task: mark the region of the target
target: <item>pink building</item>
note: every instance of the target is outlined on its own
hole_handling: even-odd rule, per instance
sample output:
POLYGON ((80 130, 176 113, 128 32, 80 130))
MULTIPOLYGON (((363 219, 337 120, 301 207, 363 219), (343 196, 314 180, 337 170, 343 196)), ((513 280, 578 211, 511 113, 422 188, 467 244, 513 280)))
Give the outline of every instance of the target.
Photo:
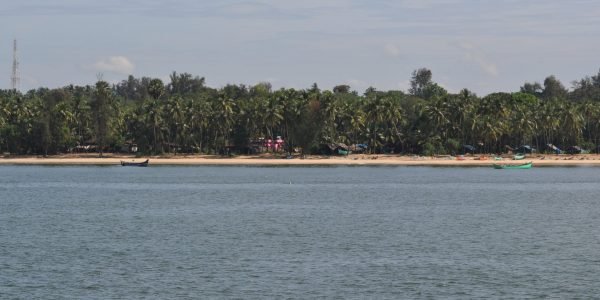
POLYGON ((264 144, 268 151, 278 152, 283 150, 284 144, 284 140, 280 137, 282 136, 277 136, 277 138, 273 140, 274 139, 265 139, 265 143, 264 144))

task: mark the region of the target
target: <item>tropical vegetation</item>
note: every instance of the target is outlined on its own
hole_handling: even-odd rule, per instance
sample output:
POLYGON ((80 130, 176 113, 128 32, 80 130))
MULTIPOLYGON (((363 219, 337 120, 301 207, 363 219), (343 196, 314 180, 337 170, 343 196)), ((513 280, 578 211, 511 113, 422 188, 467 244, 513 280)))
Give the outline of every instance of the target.
POLYGON ((171 73, 169 84, 154 78, 129 76, 126 80, 112 85, 100 79, 95 85, 77 86, 71 85, 56 89, 40 88, 21 93, 15 90, 0 90, 0 153, 43 155, 81 151, 91 144, 100 155, 105 151, 118 151, 134 143, 144 154, 182 153, 248 153, 252 142, 260 138, 281 136, 286 142, 285 150, 315 154, 323 144, 366 144, 370 153, 451 154, 461 152, 464 144, 475 145, 480 151, 490 153, 503 152, 507 147, 527 144, 542 150, 548 144, 564 147, 575 145, 594 150, 600 143, 600 73, 573 82, 569 90, 553 76, 547 77, 542 84, 526 82, 517 92, 499 92, 480 97, 466 88, 453 95, 432 80, 432 72, 425 68, 413 71, 410 88, 407 92, 395 90, 384 91, 368 88, 363 94, 351 90, 349 85, 339 85, 330 90, 322 90, 315 84, 305 89, 282 88, 274 91, 269 83, 260 83, 252 86, 228 84, 220 88, 207 87, 204 78, 185 73, 171 73))

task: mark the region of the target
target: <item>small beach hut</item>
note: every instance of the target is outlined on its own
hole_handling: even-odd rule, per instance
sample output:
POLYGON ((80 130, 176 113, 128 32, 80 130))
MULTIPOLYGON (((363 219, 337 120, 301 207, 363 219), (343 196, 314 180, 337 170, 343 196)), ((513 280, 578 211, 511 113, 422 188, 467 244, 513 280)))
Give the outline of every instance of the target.
POLYGON ((342 143, 331 143, 327 144, 322 144, 320 147, 320 152, 325 155, 339 154, 340 155, 348 155, 349 151, 349 147, 346 144, 342 143))
POLYGON ((355 144, 350 146, 349 145, 349 150, 355 153, 361 153, 365 152, 368 148, 369 147, 365 144, 355 144))
POLYGON ((466 144, 464 145, 463 145, 462 149, 464 154, 471 153, 469 154, 474 154, 476 150, 476 147, 475 147, 471 145, 466 144))
POLYGON ((552 144, 547 144, 548 149, 555 154, 561 154, 562 152, 563 151, 556 146, 552 144))
POLYGON ((528 154, 534 153, 536 151, 535 148, 532 147, 528 145, 523 145, 516 149, 516 151, 517 153, 528 154))
POLYGON ((515 149, 509 145, 505 145, 506 151, 510 154, 514 153, 516 149, 515 149))
POLYGON ((566 151, 569 154, 581 154, 583 150, 582 149, 581 147, 577 146, 571 146, 567 148, 566 151))

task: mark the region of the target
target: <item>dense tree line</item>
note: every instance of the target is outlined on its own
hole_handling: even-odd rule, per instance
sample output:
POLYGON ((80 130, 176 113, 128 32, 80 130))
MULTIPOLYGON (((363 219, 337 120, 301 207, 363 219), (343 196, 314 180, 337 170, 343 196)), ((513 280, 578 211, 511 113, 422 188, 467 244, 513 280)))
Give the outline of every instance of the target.
POLYGON ((562 147, 577 145, 594 150, 600 143, 600 74, 574 81, 570 90, 553 76, 547 77, 543 83, 525 83, 518 92, 499 92, 480 97, 466 89, 452 95, 433 81, 431 71, 425 68, 413 71, 410 91, 380 91, 369 87, 362 95, 341 84, 330 90, 321 90, 316 84, 304 90, 286 89, 273 90, 269 82, 250 86, 230 84, 218 89, 207 87, 204 78, 172 72, 168 85, 159 79, 132 77, 113 85, 101 80, 93 86, 68 86, 57 89, 40 88, 23 93, 13 90, 0 90, 0 152, 18 154, 53 154, 74 151, 92 143, 98 152, 119 150, 125 145, 135 143, 144 154, 177 153, 223 153, 227 149, 241 153, 247 152, 252 141, 262 137, 284 137, 287 152, 293 149, 314 153, 321 144, 343 143, 348 144, 367 144, 370 153, 394 152, 431 155, 459 153, 463 144, 475 145, 483 152, 503 152, 506 146, 531 145, 541 150, 549 143, 562 147))

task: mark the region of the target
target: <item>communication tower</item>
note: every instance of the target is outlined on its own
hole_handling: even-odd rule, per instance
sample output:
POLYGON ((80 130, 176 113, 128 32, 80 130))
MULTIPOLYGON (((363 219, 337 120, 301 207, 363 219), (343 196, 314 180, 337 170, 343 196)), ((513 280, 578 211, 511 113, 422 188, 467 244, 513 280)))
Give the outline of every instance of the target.
POLYGON ((20 89, 19 88, 20 81, 19 72, 19 64, 17 54, 17 41, 18 40, 14 39, 13 48, 13 62, 12 66, 11 85, 11 89, 16 90, 20 89))

